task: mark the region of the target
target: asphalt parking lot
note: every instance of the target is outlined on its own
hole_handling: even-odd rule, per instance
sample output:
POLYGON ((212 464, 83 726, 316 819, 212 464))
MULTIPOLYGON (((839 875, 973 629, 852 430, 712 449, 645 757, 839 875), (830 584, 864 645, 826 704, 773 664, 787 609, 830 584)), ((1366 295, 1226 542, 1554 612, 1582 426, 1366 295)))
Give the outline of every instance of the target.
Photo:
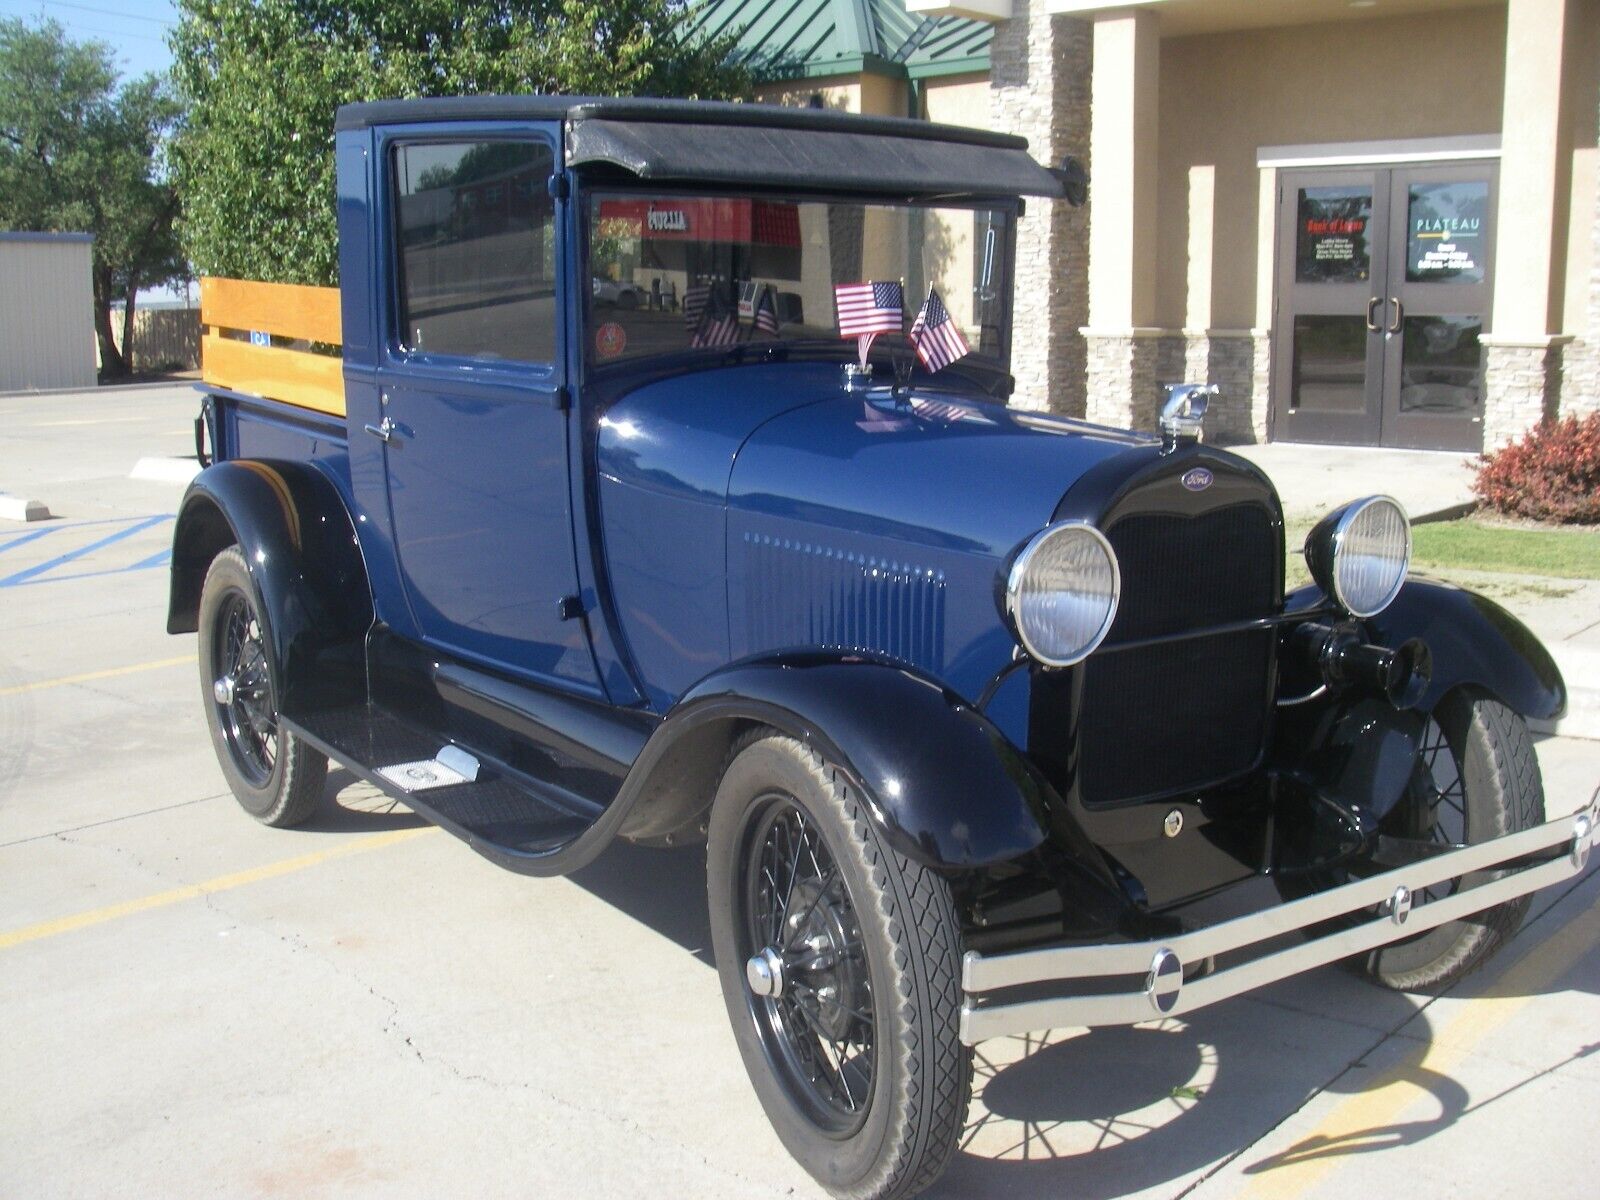
MULTIPOLYGON (((194 401, 182 388, 0 399, 0 489, 45 500, 57 519, 0 531, 0 1196, 344 1196, 739 1197, 820 1195, 771 1134, 736 1057, 709 952, 698 855, 616 848, 574 879, 534 880, 503 872, 341 771, 332 771, 324 813, 293 832, 261 828, 238 810, 214 762, 200 711, 194 638, 165 635, 166 553, 182 484, 128 478, 139 457, 189 454, 194 401)), ((1593 1196, 1600 1160, 1600 883, 1593 869, 1573 885, 1536 897, 1533 918, 1506 954, 1454 993, 1433 999, 1381 992, 1335 968, 1179 1020, 984 1043, 965 1146, 934 1196, 1103 1197, 1593 1196)), ((1600 784, 1600 742, 1548 738, 1540 744, 1551 814, 1578 810, 1600 784)))

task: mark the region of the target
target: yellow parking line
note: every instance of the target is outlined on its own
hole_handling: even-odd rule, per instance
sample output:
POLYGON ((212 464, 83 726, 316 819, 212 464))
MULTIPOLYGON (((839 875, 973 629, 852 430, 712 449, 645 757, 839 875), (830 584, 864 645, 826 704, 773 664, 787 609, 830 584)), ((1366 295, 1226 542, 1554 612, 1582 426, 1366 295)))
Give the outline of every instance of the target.
POLYGON ((0 688, 0 697, 39 690, 121 676, 149 670, 194 663, 197 659, 192 654, 125 666, 0 688))
POLYGON ((1416 1102, 1432 1092, 1429 1084, 1458 1067, 1480 1044, 1519 1015, 1531 1003, 1593 951, 1600 936, 1600 898, 1499 976, 1481 993, 1466 1000, 1457 1014, 1364 1089, 1335 1106, 1313 1130, 1286 1150, 1259 1163, 1248 1185, 1237 1193, 1241 1200, 1276 1200, 1307 1194, 1339 1165, 1344 1156, 1381 1147, 1394 1139, 1394 1123, 1416 1102))
POLYGON ((279 877, 340 858, 383 848, 438 831, 434 826, 395 830, 350 841, 328 849, 126 901, 0 933, 0 950, 74 931, 153 909, 279 877))

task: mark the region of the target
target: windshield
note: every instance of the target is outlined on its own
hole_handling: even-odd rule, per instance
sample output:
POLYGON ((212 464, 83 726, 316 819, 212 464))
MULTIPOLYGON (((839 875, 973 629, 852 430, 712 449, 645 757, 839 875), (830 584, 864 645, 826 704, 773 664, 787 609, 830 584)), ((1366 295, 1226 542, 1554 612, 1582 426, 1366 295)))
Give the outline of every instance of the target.
MULTIPOLYGON (((590 363, 601 365, 704 348, 827 340, 853 354, 856 342, 839 337, 834 285, 876 281, 900 283, 903 294, 903 331, 910 329, 932 286, 971 351, 971 364, 1003 370, 1007 352, 1008 212, 1003 209, 908 204, 802 201, 633 191, 592 195, 588 211, 590 292, 585 343, 590 363)), ((883 334, 878 346, 910 350, 902 334, 883 334)))

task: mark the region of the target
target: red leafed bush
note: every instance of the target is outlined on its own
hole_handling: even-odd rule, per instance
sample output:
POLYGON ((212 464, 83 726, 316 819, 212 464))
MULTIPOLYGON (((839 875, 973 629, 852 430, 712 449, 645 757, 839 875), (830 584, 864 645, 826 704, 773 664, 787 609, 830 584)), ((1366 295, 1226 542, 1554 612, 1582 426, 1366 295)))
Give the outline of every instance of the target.
POLYGON ((1473 489, 1488 508, 1510 516, 1557 523, 1600 523, 1600 411, 1580 419, 1573 415, 1535 428, 1521 440, 1485 457, 1479 464, 1473 489))

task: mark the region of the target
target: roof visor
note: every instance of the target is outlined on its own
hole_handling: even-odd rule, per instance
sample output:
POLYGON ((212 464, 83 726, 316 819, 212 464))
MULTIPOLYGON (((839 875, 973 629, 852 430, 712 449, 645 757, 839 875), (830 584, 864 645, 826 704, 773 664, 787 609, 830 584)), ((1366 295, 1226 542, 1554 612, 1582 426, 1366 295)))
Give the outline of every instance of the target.
POLYGON ((568 130, 568 165, 611 164, 647 181, 713 183, 852 192, 885 192, 907 195, 1007 195, 1064 196, 1063 182, 1020 148, 923 137, 905 137, 863 130, 779 128, 750 124, 704 124, 591 118, 573 121, 568 130))

